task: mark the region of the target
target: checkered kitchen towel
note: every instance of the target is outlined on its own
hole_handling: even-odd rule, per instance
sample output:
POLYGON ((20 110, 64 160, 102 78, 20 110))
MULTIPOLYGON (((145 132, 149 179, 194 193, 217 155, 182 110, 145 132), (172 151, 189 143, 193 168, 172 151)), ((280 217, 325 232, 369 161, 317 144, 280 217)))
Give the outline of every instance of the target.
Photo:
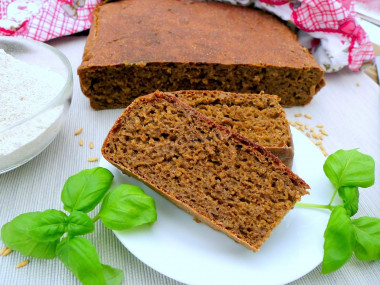
POLYGON ((40 41, 45 41, 62 36, 71 34, 88 29, 91 25, 91 21, 92 13, 96 6, 102 0, 0 0, 0 36, 14 36, 31 38, 40 41))
MULTIPOLYGON (((286 21, 293 23, 299 29, 298 38, 303 45, 308 47, 320 65, 328 72, 334 72, 348 65, 352 71, 357 71, 364 66, 371 65, 374 59, 374 55, 371 43, 367 35, 358 23, 354 9, 354 4, 352 0, 215 0, 234 4, 247 5, 253 4, 257 8, 265 10, 274 14, 286 21)), ((40 41, 44 41, 65 35, 71 34, 88 29, 91 24, 91 17, 94 7, 103 0, 0 0, 0 35, 27 37, 40 41)))

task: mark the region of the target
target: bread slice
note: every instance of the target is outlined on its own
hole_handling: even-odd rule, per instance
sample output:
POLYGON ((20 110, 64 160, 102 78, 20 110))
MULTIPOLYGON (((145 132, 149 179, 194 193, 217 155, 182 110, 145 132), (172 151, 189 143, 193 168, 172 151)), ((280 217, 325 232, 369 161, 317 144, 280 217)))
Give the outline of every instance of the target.
POLYGON ((291 168, 292 166, 294 151, 291 132, 286 117, 286 113, 279 103, 280 99, 278 96, 265 94, 239 94, 220 91, 196 91, 179 91, 170 93, 206 116, 216 123, 231 129, 245 137, 253 142, 258 144, 270 151, 282 161, 287 167, 291 168))
POLYGON ((222 3, 200 1, 156 0, 124 0, 102 4, 95 9, 91 28, 84 51, 82 63, 78 70, 82 91, 90 100, 91 106, 95 109, 102 109, 127 107, 136 97, 151 93, 158 89, 162 91, 191 90, 220 90, 239 93, 258 93, 262 91, 280 96, 282 106, 306 105, 324 84, 323 71, 308 50, 302 47, 291 30, 274 16, 255 9, 222 3))
POLYGON ((141 180, 179 207, 214 229, 224 233, 239 243, 254 251, 258 250, 286 214, 302 196, 307 193, 308 185, 288 168, 275 156, 260 146, 251 142, 233 131, 215 123, 175 97, 158 91, 153 94, 136 99, 122 114, 111 129, 103 144, 102 151, 104 158, 124 172, 141 180))

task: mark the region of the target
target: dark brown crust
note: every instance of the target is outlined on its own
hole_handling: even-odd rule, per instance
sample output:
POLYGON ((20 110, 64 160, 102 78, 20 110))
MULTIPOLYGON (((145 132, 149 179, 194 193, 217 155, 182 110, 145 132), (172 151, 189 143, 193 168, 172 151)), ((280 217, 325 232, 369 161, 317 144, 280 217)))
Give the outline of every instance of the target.
MULTIPOLYGON (((140 173, 133 172, 125 167, 116 163, 109 158, 107 154, 107 146, 111 141, 112 134, 116 132, 120 127, 125 116, 128 116, 129 112, 136 106, 142 105, 160 99, 166 100, 185 109, 192 117, 198 118, 207 123, 211 127, 219 129, 222 132, 228 135, 230 140, 236 141, 247 146, 250 153, 260 152, 274 162, 274 164, 278 166, 281 171, 286 172, 291 180, 296 184, 304 189, 304 191, 301 195, 308 193, 305 189, 310 189, 309 185, 303 180, 295 174, 288 168, 274 155, 260 146, 247 140, 247 139, 223 126, 216 124, 206 117, 194 109, 180 101, 175 97, 158 91, 153 94, 138 98, 127 108, 124 111, 114 124, 104 142, 102 149, 102 153, 104 158, 121 170, 121 171, 142 181, 153 189, 158 193, 191 215, 196 219, 208 225, 215 230, 220 231, 224 233, 231 238, 249 249, 255 251, 259 250, 261 243, 259 246, 251 244, 241 239, 234 233, 218 225, 214 222, 179 200, 169 195, 162 189, 153 183, 149 183, 144 175, 140 173)), ((268 232, 266 238, 272 233, 268 232)))

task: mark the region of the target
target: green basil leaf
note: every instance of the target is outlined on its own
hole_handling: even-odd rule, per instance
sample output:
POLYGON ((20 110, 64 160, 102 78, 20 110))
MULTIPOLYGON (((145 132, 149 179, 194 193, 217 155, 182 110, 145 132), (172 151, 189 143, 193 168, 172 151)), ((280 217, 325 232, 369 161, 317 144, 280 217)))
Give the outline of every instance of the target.
POLYGON ((73 212, 75 210, 85 212, 91 212, 101 200, 112 184, 113 174, 108 170, 97 166, 96 168, 84 170, 68 178, 65 184, 61 195, 61 199, 64 205, 64 209, 69 212, 73 212))
POLYGON ((66 237, 58 244, 57 249, 57 253, 58 257, 71 272, 81 281, 83 285, 106 285, 105 279, 102 266, 95 248, 90 241, 84 238, 80 237, 66 237))
POLYGON ((157 220, 157 216, 154 199, 144 193, 142 189, 137 186, 131 185, 120 185, 106 195, 102 205, 99 214, 104 225, 109 228, 115 230, 120 230, 129 229, 144 224, 152 224, 157 220))
POLYGON ((78 211, 73 211, 69 217, 67 226, 68 234, 69 236, 73 236, 82 235, 93 232, 94 230, 94 223, 88 215, 82 212, 78 211))
POLYGON ((102 264, 104 274, 106 282, 107 285, 119 285, 122 283, 123 277, 123 271, 119 269, 111 267, 112 266, 102 264))
POLYGON ((325 173, 331 182, 336 188, 340 188, 342 186, 350 186, 361 187, 365 188, 373 185, 375 177, 374 172, 375 163, 372 157, 361 153, 355 149, 351 150, 339 150, 327 158, 323 167, 325 173))
POLYGON ((362 217, 352 221, 356 236, 356 244, 354 250, 356 257, 360 260, 370 261, 371 260, 380 260, 380 219, 371 217, 362 217))
POLYGON ((353 250, 355 242, 355 238, 351 221, 347 214, 347 213, 343 206, 338 206, 333 209, 326 229, 324 235, 325 240, 324 245, 324 255, 322 265, 322 273, 325 274, 330 273, 338 269, 342 266, 349 260, 352 255, 353 250))
POLYGON ((343 205, 347 212, 350 217, 356 214, 358 210, 359 196, 359 192, 358 187, 348 187, 343 186, 338 189, 338 193, 344 202, 344 205, 343 205))
POLYGON ((67 219, 67 215, 64 212, 52 209, 44 211, 35 218, 33 223, 27 232, 30 237, 38 241, 54 241, 60 239, 65 232, 66 223, 67 219))
POLYGON ((21 214, 9 222, 4 225, 1 230, 1 238, 5 245, 14 250, 18 251, 25 256, 29 256, 37 258, 44 258, 48 259, 56 257, 56 249, 59 239, 52 241, 38 241, 29 236, 27 233, 34 223, 36 219, 42 212, 31 212, 29 213, 21 214))

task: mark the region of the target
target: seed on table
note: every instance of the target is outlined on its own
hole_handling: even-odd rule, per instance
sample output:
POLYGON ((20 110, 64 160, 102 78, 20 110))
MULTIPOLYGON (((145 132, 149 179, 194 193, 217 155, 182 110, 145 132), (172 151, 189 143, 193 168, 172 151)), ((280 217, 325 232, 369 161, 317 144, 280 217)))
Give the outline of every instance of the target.
POLYGON ((298 121, 294 122, 298 125, 302 126, 304 124, 302 122, 298 121))
POLYGON ((325 149, 323 145, 320 145, 320 147, 321 151, 325 151, 325 149))
POLYGON ((309 128, 308 124, 305 124, 304 126, 307 131, 309 128))
POLYGON ((79 146, 83 146, 83 141, 82 138, 79 142, 79 146))
POLYGON ((308 119, 312 119, 312 116, 308 114, 305 114, 304 117, 308 119))
POLYGON ((361 83, 356 83, 356 87, 357 85, 359 88, 360 84, 361 83))
POLYGON ((293 122, 289 121, 288 122, 291 126, 295 127, 297 125, 293 122))
POLYGON ((319 139, 319 136, 315 133, 313 133, 312 136, 314 139, 319 139))
POLYGON ((2 254, 9 248, 5 246, 6 247, 3 247, 0 251, 0 255, 4 255, 2 254))
POLYGON ((313 127, 309 130, 312 132, 316 131, 315 130, 315 128, 313 127))
POLYGON ((317 128, 321 128, 325 127, 321 124, 316 125, 317 128))
POLYGON ((88 162, 94 162, 98 161, 98 158, 96 157, 90 157, 92 158, 88 158, 88 162))
POLYGON ((297 117, 301 117, 303 115, 300 113, 298 113, 293 116, 297 117))
POLYGON ((318 141, 314 144, 317 145, 321 145, 323 143, 320 141, 318 141))
POLYGON ((320 129, 320 131, 323 135, 328 136, 328 134, 324 129, 320 129))
POLYGON ((1 254, 4 256, 6 256, 10 254, 13 250, 9 248, 8 248, 1 254))
POLYGON ((92 149, 94 148, 94 145, 92 141, 89 143, 89 148, 92 149))
POLYGON ((310 138, 311 136, 312 135, 308 132, 307 131, 306 136, 310 138))
POLYGON ((75 131, 74 135, 76 136, 82 133, 83 129, 84 128, 80 128, 76 131, 75 131))
POLYGON ((20 268, 26 266, 29 262, 29 260, 27 259, 21 262, 16 265, 16 268, 20 268))
POLYGON ((323 154, 326 158, 328 155, 329 154, 325 151, 322 151, 323 154))

